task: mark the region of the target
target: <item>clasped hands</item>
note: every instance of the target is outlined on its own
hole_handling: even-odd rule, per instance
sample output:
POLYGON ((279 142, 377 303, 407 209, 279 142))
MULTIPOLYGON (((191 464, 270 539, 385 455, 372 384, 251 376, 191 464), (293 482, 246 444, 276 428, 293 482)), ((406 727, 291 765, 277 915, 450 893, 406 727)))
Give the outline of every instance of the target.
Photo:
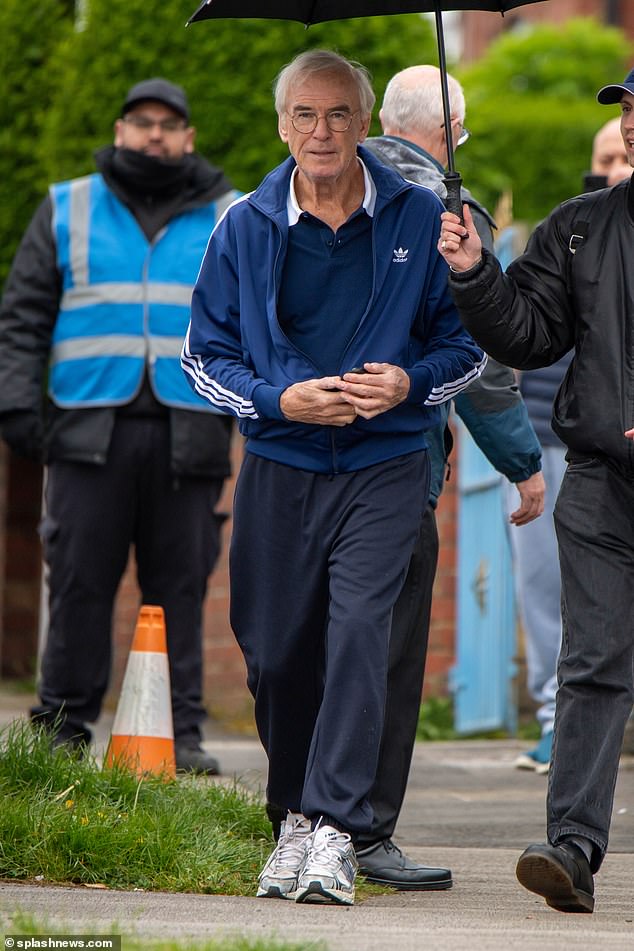
POLYGON ((359 417, 370 419, 389 410, 406 399, 410 388, 409 375, 401 368, 391 364, 367 362, 363 365, 364 373, 347 373, 342 376, 331 376, 294 383, 285 390, 280 399, 280 408, 286 419, 305 423, 343 427, 352 423, 359 417))

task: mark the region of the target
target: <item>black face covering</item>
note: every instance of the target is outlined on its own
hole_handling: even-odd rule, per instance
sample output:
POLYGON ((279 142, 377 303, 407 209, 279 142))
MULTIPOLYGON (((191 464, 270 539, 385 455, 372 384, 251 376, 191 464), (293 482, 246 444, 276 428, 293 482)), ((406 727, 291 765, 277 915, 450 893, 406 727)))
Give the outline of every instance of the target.
POLYGON ((112 174, 126 186, 130 186, 139 192, 153 195, 160 194, 166 196, 177 193, 185 187, 192 175, 194 160, 191 154, 186 154, 180 159, 168 160, 146 155, 141 152, 126 148, 117 148, 113 151, 111 168, 112 174))

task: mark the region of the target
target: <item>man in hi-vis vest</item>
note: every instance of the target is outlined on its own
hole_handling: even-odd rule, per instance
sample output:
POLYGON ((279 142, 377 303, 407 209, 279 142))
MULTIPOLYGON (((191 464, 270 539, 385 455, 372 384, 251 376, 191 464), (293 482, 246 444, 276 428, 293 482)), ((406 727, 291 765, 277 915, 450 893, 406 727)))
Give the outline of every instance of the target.
POLYGON ((130 88, 115 127, 114 144, 95 153, 98 173, 53 185, 32 219, 13 262, 0 309, 0 432, 14 452, 46 462, 45 512, 41 532, 49 586, 49 623, 39 685, 39 702, 30 715, 53 732, 55 742, 76 747, 91 741, 88 723, 97 719, 110 676, 112 603, 133 543, 142 601, 165 608, 177 768, 218 773, 218 763, 202 749, 202 607, 208 578, 218 554, 221 516, 214 512, 229 466, 230 420, 190 390, 178 362, 189 319, 191 293, 211 230, 237 194, 223 174, 194 152, 194 133, 184 90, 163 78, 145 80, 130 88))

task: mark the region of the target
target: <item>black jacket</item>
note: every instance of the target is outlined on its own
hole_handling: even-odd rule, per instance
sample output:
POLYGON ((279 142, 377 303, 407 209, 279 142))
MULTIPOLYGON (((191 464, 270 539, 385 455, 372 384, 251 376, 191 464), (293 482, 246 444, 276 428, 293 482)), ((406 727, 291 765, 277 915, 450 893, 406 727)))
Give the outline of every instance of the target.
POLYGON ((552 430, 552 417, 554 400, 573 356, 571 351, 557 362, 548 366, 522 372, 519 383, 520 391, 525 402, 529 417, 542 447, 553 446, 562 449, 562 443, 552 430))
MULTIPOLYGON (((157 403, 147 381, 133 403, 121 408, 59 409, 44 397, 51 340, 61 296, 61 279, 57 266, 51 199, 47 196, 37 209, 16 253, 0 306, 0 429, 4 438, 17 452, 51 462, 61 460, 104 464, 117 414, 169 417, 171 440, 171 464, 174 474, 224 478, 230 473, 229 453, 232 417, 164 407, 157 403)), ((144 183, 122 174, 118 163, 123 153, 110 145, 96 153, 96 162, 108 186, 130 208, 149 240, 174 216, 226 195, 233 187, 221 172, 194 153, 183 160, 181 173, 170 183, 144 183)))
POLYGON ((525 253, 510 265, 505 276, 494 257, 485 251, 482 264, 473 271, 449 276, 451 289, 465 326, 484 349, 500 361, 524 370, 550 365, 574 347, 573 358, 556 398, 553 411, 553 429, 574 454, 603 457, 631 475, 634 470, 634 444, 622 434, 634 426, 634 186, 630 179, 611 188, 570 199, 555 209, 530 237, 525 253))

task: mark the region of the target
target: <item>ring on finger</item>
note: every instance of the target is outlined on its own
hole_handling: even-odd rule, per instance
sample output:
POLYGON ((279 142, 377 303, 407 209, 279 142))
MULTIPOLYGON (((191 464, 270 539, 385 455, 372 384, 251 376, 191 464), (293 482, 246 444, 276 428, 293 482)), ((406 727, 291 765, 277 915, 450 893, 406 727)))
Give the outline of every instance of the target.
POLYGON ((443 239, 441 243, 441 247, 443 251, 444 249, 445 251, 447 243, 446 240, 443 239))

